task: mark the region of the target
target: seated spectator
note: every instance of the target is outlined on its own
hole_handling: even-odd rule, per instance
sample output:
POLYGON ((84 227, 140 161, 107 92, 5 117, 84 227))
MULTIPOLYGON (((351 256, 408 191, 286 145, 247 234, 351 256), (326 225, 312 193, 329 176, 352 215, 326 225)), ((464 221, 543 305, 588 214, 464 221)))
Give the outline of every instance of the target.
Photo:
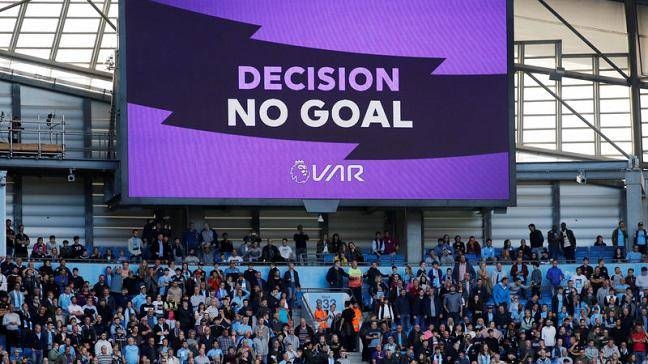
POLYGON ((626 259, 624 251, 621 247, 617 247, 612 258, 612 261, 615 262, 622 262, 626 261, 626 259))
POLYGON ((375 237, 371 244, 371 252, 377 256, 379 257, 380 255, 384 254, 385 246, 385 242, 380 231, 379 233, 379 231, 375 233, 375 237))
POLYGON ((246 258, 248 261, 255 262, 259 260, 261 256, 262 252, 258 242, 256 241, 252 241, 250 246, 247 252, 247 256, 246 258))
POLYGON ((191 264, 197 264, 199 261, 199 259, 193 249, 190 249, 188 254, 184 258, 184 263, 191 264))
POLYGON ((481 255, 481 247, 479 243, 474 236, 470 236, 468 241, 466 245, 466 253, 469 254, 473 254, 478 256, 479 258, 481 255))
POLYGON ((639 252, 639 247, 638 245, 634 245, 631 252, 627 253, 627 254, 626 258, 629 263, 634 263, 641 262, 642 260, 642 255, 640 251, 639 252))
POLYGON ((495 250, 492 246, 492 239, 488 238, 490 239, 486 239, 485 245, 481 251, 481 258, 486 261, 495 261, 498 259, 495 255, 495 250))
POLYGON ((292 249, 288 244, 288 240, 287 238, 283 238, 281 244, 282 245, 278 248, 280 256, 283 260, 287 262, 294 261, 294 254, 292 249))
POLYGON ((389 255, 396 255, 399 249, 399 244, 394 237, 393 238, 389 232, 390 231, 385 230, 383 235, 384 245, 385 245, 384 254, 389 255))
POLYGON ((596 247, 606 247, 607 245, 604 241, 602 235, 598 235, 593 245, 596 247))

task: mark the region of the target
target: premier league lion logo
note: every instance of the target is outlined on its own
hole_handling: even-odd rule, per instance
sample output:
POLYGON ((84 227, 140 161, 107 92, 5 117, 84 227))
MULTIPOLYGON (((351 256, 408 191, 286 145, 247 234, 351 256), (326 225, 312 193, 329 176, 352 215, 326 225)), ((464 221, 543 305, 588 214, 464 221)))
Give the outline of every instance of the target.
POLYGON ((296 160, 290 170, 291 178, 295 182, 301 184, 305 183, 310 179, 310 174, 307 166, 303 160, 296 160))

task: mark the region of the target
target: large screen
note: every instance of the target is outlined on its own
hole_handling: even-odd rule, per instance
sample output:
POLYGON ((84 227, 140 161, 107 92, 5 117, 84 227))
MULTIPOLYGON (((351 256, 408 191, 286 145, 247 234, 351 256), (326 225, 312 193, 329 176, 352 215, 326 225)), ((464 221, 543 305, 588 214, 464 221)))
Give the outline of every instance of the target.
POLYGON ((121 2, 120 85, 122 148, 122 196, 131 201, 225 201, 244 204, 270 199, 287 202, 314 199, 432 205, 475 204, 507 205, 512 202, 512 111, 510 0, 193 0, 132 0, 121 2))

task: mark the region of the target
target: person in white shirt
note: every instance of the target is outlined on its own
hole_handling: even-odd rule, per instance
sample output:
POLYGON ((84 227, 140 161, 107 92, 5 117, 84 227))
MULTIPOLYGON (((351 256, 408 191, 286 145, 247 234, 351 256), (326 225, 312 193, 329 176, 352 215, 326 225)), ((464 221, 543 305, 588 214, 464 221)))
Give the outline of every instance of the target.
POLYGON ((8 285, 6 276, 0 272, 0 291, 5 292, 7 292, 8 288, 8 285))
POLYGON ((579 295, 580 295, 583 288, 587 288, 589 285, 589 281, 586 276, 582 274, 580 267, 579 266, 576 270, 576 274, 575 274, 569 279, 573 282, 573 286, 576 290, 579 295))
POLYGON ((72 297, 71 299, 71 303, 69 304, 67 308, 70 315, 75 315, 73 316, 82 317, 84 314, 83 309, 79 304, 78 306, 76 297, 72 297))
POLYGON ((236 249, 234 249, 231 256, 227 258, 227 261, 228 263, 233 262, 238 263, 236 264, 243 262, 243 258, 240 256, 238 254, 236 249))
POLYGON ((541 333, 541 337, 545 344, 545 345, 549 351, 550 352, 556 344, 556 328, 552 325, 552 321, 548 319, 546 325, 542 328, 541 333))
POLYGON ((375 238, 372 242, 372 252, 378 256, 382 255, 384 252, 385 246, 383 238, 382 240, 382 236, 381 232, 376 232, 375 237, 375 238))
POLYGON ((132 230, 132 235, 128 240, 128 250, 130 254, 132 259, 137 260, 141 257, 143 245, 143 243, 139 236, 137 228, 132 230))
POLYGON ((94 350, 95 355, 100 355, 102 346, 105 346, 109 355, 113 355, 113 350, 112 346, 108 340, 107 342, 107 337, 106 332, 102 333, 99 340, 95 343, 94 350))
POLYGON ((287 245, 288 243, 287 237, 282 239, 282 244, 279 248, 279 252, 282 258, 286 261, 291 261, 295 258, 294 257, 293 251, 291 247, 287 245))
POLYGON ((641 273, 636 279, 636 284, 639 289, 642 290, 648 289, 648 267, 645 266, 641 268, 641 273))

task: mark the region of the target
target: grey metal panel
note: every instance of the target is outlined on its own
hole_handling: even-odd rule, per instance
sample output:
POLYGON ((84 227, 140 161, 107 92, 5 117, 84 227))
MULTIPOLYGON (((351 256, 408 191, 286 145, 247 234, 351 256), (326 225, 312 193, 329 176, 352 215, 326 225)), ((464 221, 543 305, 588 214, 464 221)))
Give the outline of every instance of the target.
POLYGON ((153 210, 150 208, 139 206, 111 208, 103 202, 103 182, 96 180, 93 183, 93 193, 94 245, 98 247, 124 247, 132 229, 136 228, 141 230, 145 224, 146 220, 153 217, 153 210))
POLYGON ((369 250, 376 231, 383 231, 385 223, 385 215, 384 211, 375 211, 370 213, 360 210, 341 210, 336 213, 329 215, 329 237, 335 233, 339 234, 342 241, 348 242, 353 241, 361 250, 365 251, 369 250))
MULTIPOLYGON (((203 219, 210 224, 210 227, 216 230, 220 237, 222 233, 227 232, 230 238, 236 241, 241 241, 246 234, 252 229, 252 215, 251 210, 245 209, 223 209, 205 208, 203 211, 204 214, 203 219)), ((198 225, 196 228, 201 229, 198 225)))
POLYGON ((11 113, 12 100, 11 99, 11 84, 6 82, 0 82, 0 112, 4 112, 6 118, 8 118, 11 113))
MULTIPOLYGON (((24 122, 35 121, 40 117, 41 122, 45 120, 47 114, 52 113, 56 114, 57 118, 65 115, 65 138, 66 158, 83 158, 83 148, 84 144, 83 133, 83 123, 82 98, 62 94, 30 87, 24 86, 21 89, 21 107, 22 119, 24 122)), ((31 134, 23 133, 22 140, 23 143, 36 143, 38 139, 37 135, 31 134)), ((23 124, 24 129, 34 129, 37 127, 33 125, 23 124)), ((46 133, 41 136, 45 137, 46 133)))
POLYGON ((39 177, 25 176, 23 180, 23 221, 26 233, 31 237, 34 243, 36 237, 41 236, 45 237, 54 234, 60 239, 70 239, 75 235, 79 235, 83 244, 85 227, 83 183, 79 181, 70 183, 63 177, 39 177))
POLYGON ((603 235, 606 242, 611 245, 610 236, 612 231, 623 214, 623 190, 617 188, 587 184, 581 185, 574 183, 560 183, 561 218, 574 232, 579 246, 592 246, 597 235, 603 235))
POLYGON ((437 239, 446 234, 450 235, 451 239, 456 235, 461 235, 465 243, 469 236, 475 236, 480 242, 483 238, 482 223, 482 216, 479 211, 465 210, 425 210, 423 213, 423 230, 424 244, 425 250, 437 245, 437 239))
POLYGON ((15 191, 14 189, 15 185, 12 177, 9 175, 7 176, 6 193, 6 218, 15 221, 14 214, 14 210, 13 206, 14 206, 15 191))
POLYGON ((494 213, 492 216, 492 233, 493 245, 497 247, 502 247, 504 239, 511 239, 515 246, 519 240, 523 238, 528 240, 529 231, 527 227, 529 223, 534 223, 538 229, 543 231, 543 234, 550 229, 552 221, 552 198, 551 185, 517 185, 517 206, 508 208, 506 214, 498 214, 494 213))
MULTIPOLYGON (((110 105, 111 104, 97 101, 92 101, 91 108, 91 118, 92 132, 95 136, 107 133, 109 132, 110 110, 110 105)), ((98 158, 102 159, 106 157, 107 144, 108 140, 102 137, 94 137, 92 140, 92 158, 98 158)))

